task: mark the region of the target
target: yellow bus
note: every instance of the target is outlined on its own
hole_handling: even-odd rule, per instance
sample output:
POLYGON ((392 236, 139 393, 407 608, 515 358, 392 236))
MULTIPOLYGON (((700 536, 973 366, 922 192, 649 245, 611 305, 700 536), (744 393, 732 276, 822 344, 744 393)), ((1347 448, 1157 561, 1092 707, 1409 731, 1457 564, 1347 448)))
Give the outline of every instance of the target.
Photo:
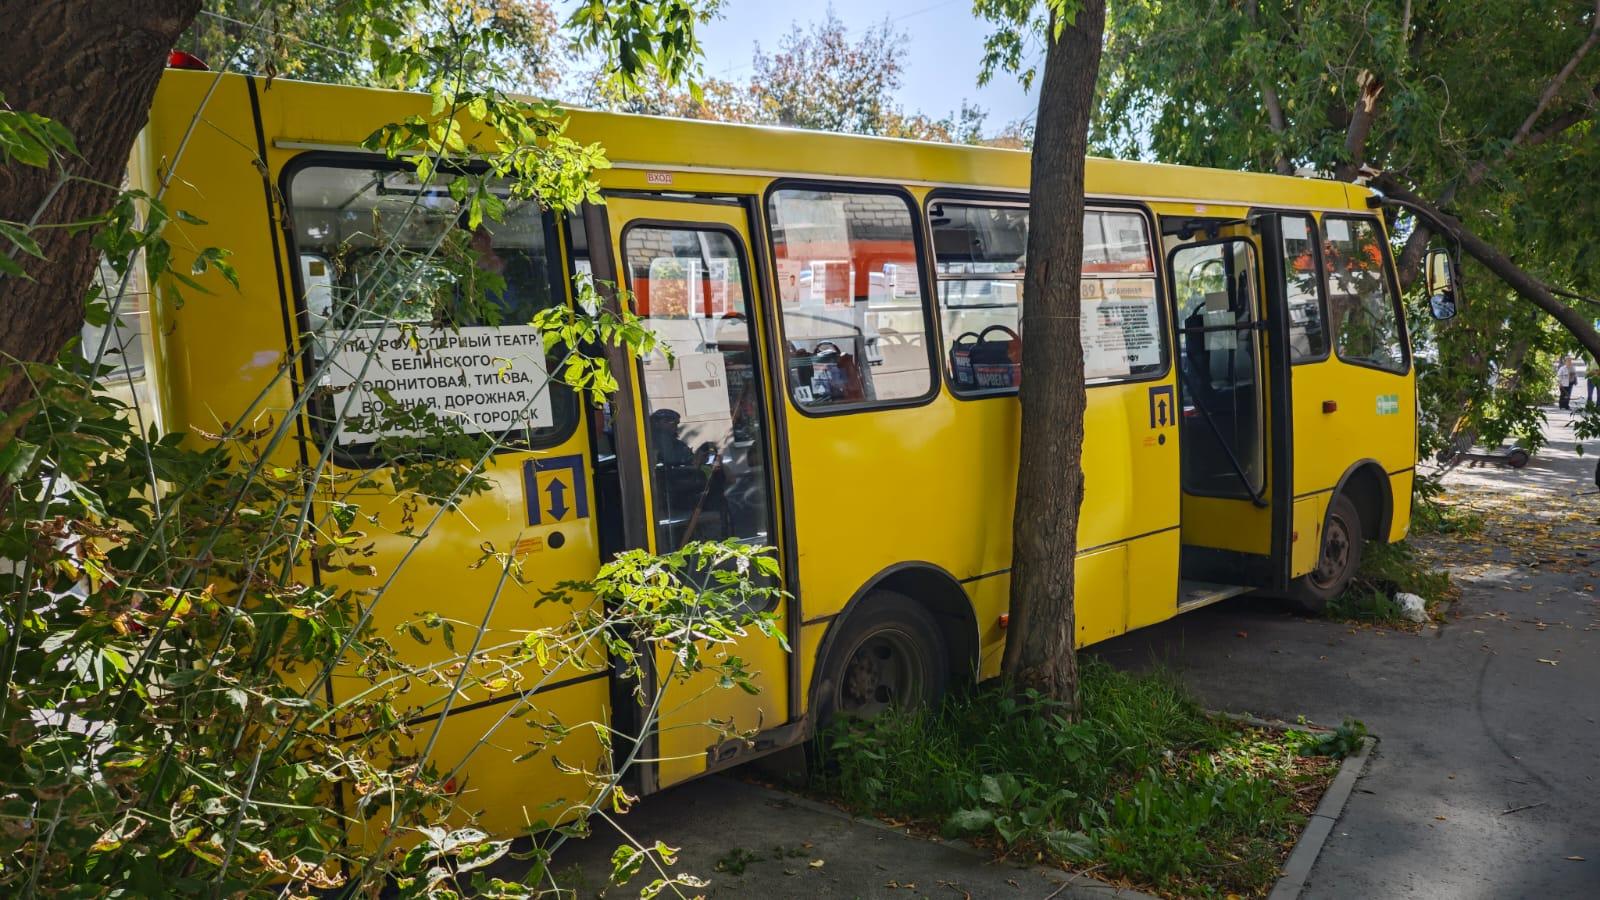
MULTIPOLYGON (((519 422, 506 411, 529 399, 492 374, 507 356, 534 357, 523 321, 466 329, 434 347, 448 372, 407 353, 373 353, 376 372, 354 373, 336 388, 449 410, 475 431, 522 429, 524 441, 491 460, 493 488, 445 520, 394 583, 377 613, 380 630, 427 609, 474 622, 484 614, 499 572, 471 567, 485 545, 513 547, 540 582, 587 578, 618 549, 668 550, 694 539, 736 539, 776 547, 788 600, 778 609, 790 647, 753 636, 737 649, 762 689, 672 697, 635 789, 645 794, 805 740, 824 717, 934 699, 951 681, 997 675, 1006 632, 1018 418, 1019 303, 1026 261, 1028 155, 1021 152, 573 110, 569 134, 605 146, 604 202, 559 219, 526 202, 473 236, 524 311, 572 302, 575 275, 626 286, 643 321, 675 352, 619 365, 620 392, 600 409, 554 389, 519 422), (705 722, 714 717, 760 732, 755 741, 722 741, 705 722)), ((1088 161, 1083 320, 1087 394, 1075 628, 1085 646, 1248 590, 1282 594, 1315 609, 1350 578, 1365 541, 1395 542, 1407 533, 1416 447, 1414 373, 1385 226, 1366 188, 1329 181, 1095 159, 1088 161)), ((429 110, 421 95, 187 71, 168 71, 135 154, 136 182, 153 183, 178 159, 167 202, 207 221, 183 227, 190 244, 231 248, 243 294, 154 307, 147 367, 165 429, 211 433, 266 392, 265 411, 291 409, 313 363, 346 351, 315 338, 383 243, 423 248, 466 221, 457 202, 361 144, 377 127, 429 110), (382 220, 403 205, 421 210, 390 234, 382 220), (274 379, 285 356, 299 361, 294 379, 274 379)), ((552 766, 512 763, 526 749, 511 735, 478 750, 462 781, 462 803, 493 831, 520 831, 569 786, 552 766)), ((541 687, 534 705, 571 721, 612 720, 625 733, 639 711, 603 668, 541 687)), ((370 437, 343 432, 313 405, 276 457, 289 467, 329 455, 331 471, 372 464, 370 437)), ((435 754, 456 758, 525 695, 514 686, 455 707, 435 754)), ((407 545, 395 496, 362 497, 379 559, 392 563, 407 545)), ((502 636, 553 623, 567 608, 501 603, 489 627, 502 636)), ((580 730, 562 742, 562 759, 605 766, 599 739, 580 730)), ((431 710, 447 688, 416 682, 407 702, 431 710)), ((343 322, 366 341, 384 341, 384 323, 343 322)), ((420 662, 438 645, 407 650, 420 662)))

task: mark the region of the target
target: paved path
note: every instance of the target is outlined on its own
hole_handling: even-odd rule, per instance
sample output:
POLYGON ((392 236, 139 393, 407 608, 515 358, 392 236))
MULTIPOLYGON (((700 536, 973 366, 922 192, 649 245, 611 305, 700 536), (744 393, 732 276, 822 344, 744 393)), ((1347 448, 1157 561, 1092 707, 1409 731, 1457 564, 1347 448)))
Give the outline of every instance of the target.
POLYGON ((1456 471, 1446 480, 1456 498, 1488 509, 1486 531, 1474 540, 1428 539, 1432 553, 1448 551, 1462 595, 1442 625, 1414 634, 1312 621, 1288 615, 1264 601, 1241 598, 1102 644, 1094 652, 1119 665, 1140 666, 1162 659, 1213 707, 1333 724, 1348 715, 1363 720, 1382 742, 1312 873, 1305 897, 1600 898, 1600 585, 1600 496, 1592 496, 1596 446, 1582 459, 1574 454, 1565 414, 1551 410, 1553 446, 1519 472, 1495 466, 1456 471))
MULTIPOLYGON (((874 821, 854 819, 831 807, 728 778, 714 776, 649 797, 619 821, 634 838, 647 845, 659 839, 681 850, 677 870, 709 879, 706 897, 808 900, 812 898, 872 898, 884 900, 1151 900, 1147 895, 1116 890, 1095 881, 1059 870, 995 862, 989 853, 961 845, 912 836, 874 821)), ((605 823, 597 823, 595 836, 569 845, 556 856, 555 868, 563 886, 580 897, 637 898, 640 887, 652 879, 645 873, 625 887, 606 887, 610 855, 622 841, 605 823)))

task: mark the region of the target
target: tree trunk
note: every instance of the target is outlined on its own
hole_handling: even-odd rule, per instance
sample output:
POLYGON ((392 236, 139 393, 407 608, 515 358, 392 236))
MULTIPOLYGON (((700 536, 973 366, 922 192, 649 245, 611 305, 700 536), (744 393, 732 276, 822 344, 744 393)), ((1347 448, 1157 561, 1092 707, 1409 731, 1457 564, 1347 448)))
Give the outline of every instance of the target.
MULTIPOLYGON (((0 171, 0 219, 23 223, 58 224, 91 218, 108 210, 116 186, 123 181, 132 143, 145 122, 169 50, 198 13, 202 0, 0 0, 0 18, 6 32, 0 47, 0 90, 8 107, 53 118, 71 132, 82 156, 66 161, 73 180, 61 184, 63 172, 12 163, 0 171)), ((53 359, 83 325, 83 299, 98 264, 89 233, 50 228, 32 232, 47 259, 16 254, 31 280, 15 277, 0 278, 0 415, 27 399, 27 382, 17 376, 11 360, 42 361, 53 359)), ((0 252, 12 252, 8 241, 0 252)))
POLYGON ((1081 282, 1087 133, 1098 73, 1105 16, 1105 0, 1083 0, 1076 17, 1047 48, 1031 165, 1030 216, 1022 323, 1021 439, 1013 537, 1010 622, 1003 669, 1019 683, 1076 707, 1077 667, 1075 652, 1074 580, 1077 526, 1083 490, 1081 456, 1086 399, 1080 330, 1081 282))

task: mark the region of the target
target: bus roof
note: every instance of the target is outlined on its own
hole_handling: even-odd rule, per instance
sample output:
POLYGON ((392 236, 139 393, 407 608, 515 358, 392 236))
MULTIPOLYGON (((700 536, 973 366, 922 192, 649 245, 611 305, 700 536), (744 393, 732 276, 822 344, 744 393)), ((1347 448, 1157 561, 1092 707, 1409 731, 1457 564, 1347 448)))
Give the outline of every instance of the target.
MULTIPOLYGON (((839 134, 786 127, 692 120, 571 108, 568 135, 582 143, 599 142, 616 170, 850 180, 922 187, 1021 192, 1028 188, 1030 155, 1027 151, 869 136, 839 134)), ((1318 209, 1365 209, 1369 189, 1331 180, 1090 157, 1086 170, 1089 196, 1235 207, 1272 207, 1318 209)), ((425 96, 380 89, 276 79, 269 83, 257 77, 264 118, 275 118, 264 130, 279 149, 354 150, 371 131, 402 116, 425 113, 431 105, 425 96)), ((166 80, 217 79, 217 73, 168 69, 166 80)))

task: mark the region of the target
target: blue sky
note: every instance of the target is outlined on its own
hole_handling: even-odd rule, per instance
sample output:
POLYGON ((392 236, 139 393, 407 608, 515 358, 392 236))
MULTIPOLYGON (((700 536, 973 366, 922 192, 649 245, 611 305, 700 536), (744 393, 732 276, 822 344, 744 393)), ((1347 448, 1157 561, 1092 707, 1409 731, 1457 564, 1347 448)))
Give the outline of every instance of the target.
MULTIPOLYGON (((1012 121, 1033 116, 1037 96, 1023 90, 1014 76, 998 72, 988 87, 976 86, 985 37, 991 32, 989 25, 973 16, 971 0, 850 0, 832 7, 854 37, 887 18, 906 39, 905 67, 898 99, 908 112, 920 111, 936 118, 958 109, 963 97, 990 111, 985 130, 991 134, 1012 121)), ((793 22, 805 26, 825 18, 829 3, 824 0, 724 0, 721 16, 701 33, 706 75, 736 81, 750 77, 752 55, 757 43, 770 54, 793 22)))

